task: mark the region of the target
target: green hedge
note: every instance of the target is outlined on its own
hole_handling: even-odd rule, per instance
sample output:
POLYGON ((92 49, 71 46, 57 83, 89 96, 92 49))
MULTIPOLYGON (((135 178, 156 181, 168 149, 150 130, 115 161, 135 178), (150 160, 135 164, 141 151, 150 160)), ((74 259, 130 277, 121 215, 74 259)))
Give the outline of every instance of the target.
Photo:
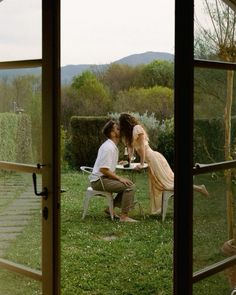
MULTIPOLYGON (((66 147, 66 158, 70 166, 78 170, 80 165, 86 165, 93 166, 99 146, 105 140, 101 133, 101 129, 109 117, 71 117, 71 125, 72 135, 66 147)), ((194 163, 208 163, 224 161, 224 122, 222 118, 217 119, 207 120, 194 120, 194 163)), ((149 123, 146 117, 140 119, 145 126, 150 138, 150 146, 164 155, 173 169, 174 164, 174 122, 173 118, 161 122, 154 121, 152 117, 149 123)), ((232 149, 236 144, 236 119, 234 116, 231 123, 232 125, 232 149)), ((123 147, 120 143, 120 156, 122 159, 123 151, 123 147)), ((112 118, 117 119, 118 114, 111 114, 112 118)))
POLYGON ((3 161, 15 162, 26 163, 32 163, 32 154, 31 131, 31 123, 30 118, 27 114, 4 113, 0 113, 0 160, 3 161))
MULTIPOLYGON (((118 119, 117 115, 111 114, 108 116, 100 117, 87 117, 73 116, 70 121, 71 131, 71 135, 65 144, 65 148, 64 159, 71 168, 78 170, 80 166, 84 165, 89 166, 93 166, 97 155, 98 149, 105 138, 101 132, 102 128, 107 121, 112 118, 112 119, 117 120, 118 119)), ((168 160, 171 166, 173 166, 174 135, 173 134, 173 119, 167 120, 161 124, 153 119, 152 117, 142 116, 141 120, 145 126, 150 137, 150 145, 155 150, 160 150, 168 160)), ((124 153, 124 146, 121 142, 118 146, 120 153, 120 159, 123 159, 124 153)))
POLYGON ((96 159, 98 149, 101 144, 105 139, 105 138, 101 131, 106 122, 110 119, 108 116, 92 117, 85 117, 73 116, 70 121, 71 127, 71 135, 67 144, 65 148, 65 158, 69 165, 74 169, 79 169, 80 166, 84 165, 89 166, 93 166, 96 159))

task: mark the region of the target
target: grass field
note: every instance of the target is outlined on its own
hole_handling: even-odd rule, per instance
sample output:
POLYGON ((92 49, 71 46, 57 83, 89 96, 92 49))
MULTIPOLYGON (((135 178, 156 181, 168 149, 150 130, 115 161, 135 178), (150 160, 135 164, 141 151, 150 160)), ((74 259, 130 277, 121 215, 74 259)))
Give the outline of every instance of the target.
MULTIPOLYGON (((137 206, 130 216, 141 221, 133 224, 121 223, 117 221, 111 221, 109 217, 104 214, 105 200, 101 198, 93 199, 90 204, 88 214, 85 219, 81 221, 83 202, 83 198, 87 183, 87 175, 77 172, 62 174, 62 187, 67 192, 62 194, 61 211, 61 294, 66 295, 88 294, 95 295, 126 294, 135 295, 172 295, 173 257, 173 200, 169 205, 166 219, 163 224, 160 216, 149 216, 149 205, 146 174, 136 174, 135 179, 137 187, 136 198, 141 205, 145 214, 141 214, 137 206)), ((194 213, 193 220, 194 224, 193 253, 194 271, 201 269, 224 258, 221 247, 227 239, 225 188, 223 176, 220 175, 214 179, 209 175, 194 178, 195 183, 205 183, 210 193, 209 199, 196 193, 194 197, 194 213)), ((39 268, 38 254, 40 250, 40 240, 35 233, 40 229, 37 221, 33 221, 15 242, 12 249, 9 249, 9 257, 13 260, 17 259, 19 263, 31 264, 39 268), (35 251, 36 255, 31 255, 35 251)), ((203 295, 229 294, 230 289, 226 278, 223 272, 194 285, 194 295, 203 295)), ((21 287, 11 293, 11 286, 18 285, 20 278, 14 275, 10 276, 3 270, 0 274, 0 281, 1 289, 5 286, 5 294, 24 295, 40 294, 40 286, 29 280, 21 281, 21 287)))

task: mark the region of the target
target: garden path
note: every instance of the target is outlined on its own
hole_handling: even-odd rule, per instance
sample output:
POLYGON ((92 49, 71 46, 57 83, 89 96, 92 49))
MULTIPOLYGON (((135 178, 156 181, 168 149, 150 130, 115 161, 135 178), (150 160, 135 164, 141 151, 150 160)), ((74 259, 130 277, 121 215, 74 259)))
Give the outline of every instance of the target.
POLYGON ((32 217, 36 210, 40 210, 40 199, 35 196, 33 189, 33 185, 28 185, 27 187, 19 181, 18 183, 6 180, 3 184, 0 180, 0 257, 4 257, 4 254, 6 250, 18 235, 21 234, 24 228, 32 217))

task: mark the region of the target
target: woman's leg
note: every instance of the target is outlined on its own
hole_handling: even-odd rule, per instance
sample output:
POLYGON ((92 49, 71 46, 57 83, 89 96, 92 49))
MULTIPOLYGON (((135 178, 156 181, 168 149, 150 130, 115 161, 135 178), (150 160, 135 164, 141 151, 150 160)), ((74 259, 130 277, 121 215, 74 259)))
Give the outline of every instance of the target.
POLYGON ((205 186, 206 185, 193 185, 193 189, 198 192, 204 195, 205 196, 209 196, 209 194, 205 186))

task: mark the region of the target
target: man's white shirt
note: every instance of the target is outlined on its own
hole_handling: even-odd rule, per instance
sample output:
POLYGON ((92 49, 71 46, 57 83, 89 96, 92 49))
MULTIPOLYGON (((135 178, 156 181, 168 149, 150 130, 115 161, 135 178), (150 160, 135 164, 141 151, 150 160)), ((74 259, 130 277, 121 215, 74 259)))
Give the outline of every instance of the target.
POLYGON ((118 161, 119 153, 118 149, 116 145, 111 139, 107 139, 99 148, 97 158, 93 168, 93 171, 89 178, 91 182, 97 181, 103 174, 99 171, 101 167, 102 168, 107 168, 111 170, 113 172, 115 172, 118 161))

